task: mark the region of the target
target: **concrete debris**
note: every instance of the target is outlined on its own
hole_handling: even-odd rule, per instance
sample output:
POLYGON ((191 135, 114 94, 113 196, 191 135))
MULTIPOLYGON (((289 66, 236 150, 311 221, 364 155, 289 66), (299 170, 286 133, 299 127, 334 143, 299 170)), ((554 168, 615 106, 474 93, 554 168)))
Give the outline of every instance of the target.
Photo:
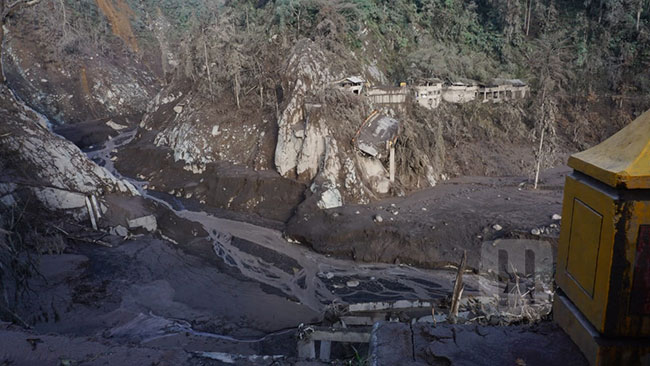
POLYGON ((323 209, 327 209, 339 207, 343 205, 342 198, 340 193, 338 189, 334 187, 331 187, 322 193, 321 198, 317 204, 319 208, 323 209))
POLYGON ((329 279, 327 280, 334 278, 334 274, 331 272, 320 272, 318 275, 319 277, 329 279))
POLYGON ((110 120, 106 122, 106 125, 117 131, 119 131, 127 128, 128 126, 123 125, 113 122, 115 121, 110 120))
POLYGON ((552 217, 552 221, 553 220, 557 221, 562 219, 562 216, 558 214, 554 214, 552 217))
POLYGON ((48 187, 44 188, 34 188, 33 190, 36 196, 48 209, 55 210, 68 210, 77 209, 85 207, 86 203, 85 204, 86 197, 84 194, 53 188, 48 187))
POLYGON ((541 230, 537 228, 533 228, 531 231, 531 234, 536 236, 540 236, 542 232, 541 231, 541 230))
POLYGON ((491 227, 496 231, 500 231, 502 230, 502 226, 498 224, 496 224, 491 227))
POLYGON ((183 109, 183 106, 179 105, 178 105, 173 108, 174 112, 178 114, 182 113, 183 109))
POLYGON ((421 308, 426 308, 428 309, 432 307, 432 303, 427 301, 413 300, 415 301, 407 300, 400 300, 392 302, 375 302, 361 303, 351 304, 348 306, 348 310, 350 313, 361 312, 367 312, 376 311, 404 309, 421 308))
POLYGON ((469 325, 443 325, 433 326, 427 323, 418 323, 412 324, 380 322, 373 327, 370 342, 369 358, 370 364, 379 366, 390 365, 429 365, 433 364, 458 365, 504 365, 519 364, 542 365, 589 365, 577 347, 557 325, 547 324, 536 327, 524 326, 496 327, 469 325), (553 344, 552 349, 538 346, 541 344, 553 344), (445 360, 439 363, 431 363, 431 360, 445 360))
POLYGON ((111 228, 110 233, 117 236, 124 237, 128 236, 128 229, 121 225, 118 225, 118 226, 111 228))
POLYGON ((157 230, 157 221, 155 215, 150 215, 134 219, 128 221, 128 225, 130 229, 142 228, 150 232, 157 230))
POLYGON ((358 287, 360 284, 361 283, 357 280, 351 280, 346 282, 346 286, 351 288, 358 287))
POLYGON ((381 215, 377 214, 378 215, 375 215, 373 219, 374 221, 375 222, 379 223, 383 222, 383 217, 381 215))

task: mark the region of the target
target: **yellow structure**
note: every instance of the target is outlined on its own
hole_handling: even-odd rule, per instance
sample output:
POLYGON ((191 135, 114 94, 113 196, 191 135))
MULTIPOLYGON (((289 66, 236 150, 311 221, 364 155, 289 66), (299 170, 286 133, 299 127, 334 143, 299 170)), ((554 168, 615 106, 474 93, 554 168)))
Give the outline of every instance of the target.
POLYGON ((554 305, 554 318, 581 349, 592 365, 650 365, 650 111, 646 113, 604 142, 588 150, 572 155, 568 164, 575 170, 565 180, 562 223, 558 252, 556 279, 559 288, 554 305))

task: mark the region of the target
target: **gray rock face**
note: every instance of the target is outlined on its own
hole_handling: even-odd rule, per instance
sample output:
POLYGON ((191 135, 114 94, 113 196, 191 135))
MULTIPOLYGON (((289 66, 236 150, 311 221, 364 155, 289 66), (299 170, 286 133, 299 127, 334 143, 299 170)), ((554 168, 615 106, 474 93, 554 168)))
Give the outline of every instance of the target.
POLYGON ((295 46, 286 68, 286 72, 293 80, 290 87, 290 99, 283 111, 278 121, 278 139, 275 152, 275 161, 276 169, 281 175, 285 176, 291 173, 300 174, 306 171, 312 178, 318 169, 318 158, 325 152, 325 136, 330 135, 326 128, 312 124, 308 126, 304 124, 305 112, 305 103, 308 93, 313 92, 325 85, 334 78, 330 71, 326 66, 324 55, 312 41, 302 40, 295 46))
POLYGON ((137 190, 129 183, 119 179, 105 169, 92 162, 82 151, 70 142, 54 134, 46 128, 47 123, 43 118, 15 98, 4 85, 0 90, 0 118, 4 119, 0 127, 0 164, 5 168, 2 172, 4 179, 14 181, 16 186, 29 187, 45 207, 52 210, 78 210, 77 214, 81 214, 79 209, 83 208, 85 197, 90 194, 99 195, 110 192, 120 192, 132 195, 138 195, 137 190))

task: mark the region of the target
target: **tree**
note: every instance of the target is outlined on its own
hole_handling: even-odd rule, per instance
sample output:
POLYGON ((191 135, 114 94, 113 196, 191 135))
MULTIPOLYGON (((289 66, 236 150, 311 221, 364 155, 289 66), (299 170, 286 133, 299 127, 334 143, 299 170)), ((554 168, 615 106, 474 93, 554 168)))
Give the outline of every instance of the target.
POLYGON ((40 2, 40 0, 17 0, 10 2, 7 0, 0 0, 0 84, 4 84, 6 80, 4 74, 2 62, 2 47, 4 39, 4 26, 6 19, 18 10, 24 7, 32 6, 40 2))
POLYGON ((568 40, 562 32, 557 32, 552 34, 545 34, 533 43, 534 51, 528 55, 531 68, 536 75, 536 81, 539 97, 535 99, 536 111, 536 128, 539 132, 539 142, 536 157, 534 176, 534 189, 538 188, 539 175, 545 155, 544 153, 545 139, 547 133, 555 133, 555 118, 558 107, 555 95, 560 93, 572 76, 570 71, 565 67, 570 59, 568 40))

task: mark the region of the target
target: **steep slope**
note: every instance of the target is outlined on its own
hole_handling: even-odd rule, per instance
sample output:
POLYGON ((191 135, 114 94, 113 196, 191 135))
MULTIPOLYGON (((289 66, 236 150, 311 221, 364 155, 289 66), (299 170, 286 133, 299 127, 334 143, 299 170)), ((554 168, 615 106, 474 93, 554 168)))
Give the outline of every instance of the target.
POLYGON ((86 217, 86 197, 92 194, 98 196, 113 192, 128 195, 138 195, 136 189, 129 183, 118 179, 109 172, 88 159, 86 155, 73 144, 48 130, 47 120, 16 99, 7 86, 1 86, 0 91, 0 112, 3 122, 0 126, 0 192, 2 203, 11 207, 21 198, 27 198, 32 194, 47 208, 54 211, 64 211, 70 213, 79 219, 86 217))
POLYGON ((157 50, 147 45, 138 47, 129 22, 134 14, 126 2, 121 1, 118 8, 108 7, 111 1, 100 3, 104 5, 100 10, 94 3, 83 2, 68 4, 64 10, 53 2, 42 2, 32 7, 22 10, 16 19, 8 23, 3 52, 4 69, 8 82, 19 96, 29 105, 45 115, 56 124, 69 124, 107 117, 141 114, 154 95, 160 82, 159 66, 151 60, 158 60, 157 50), (106 24, 116 24, 115 35, 102 29, 106 24))

